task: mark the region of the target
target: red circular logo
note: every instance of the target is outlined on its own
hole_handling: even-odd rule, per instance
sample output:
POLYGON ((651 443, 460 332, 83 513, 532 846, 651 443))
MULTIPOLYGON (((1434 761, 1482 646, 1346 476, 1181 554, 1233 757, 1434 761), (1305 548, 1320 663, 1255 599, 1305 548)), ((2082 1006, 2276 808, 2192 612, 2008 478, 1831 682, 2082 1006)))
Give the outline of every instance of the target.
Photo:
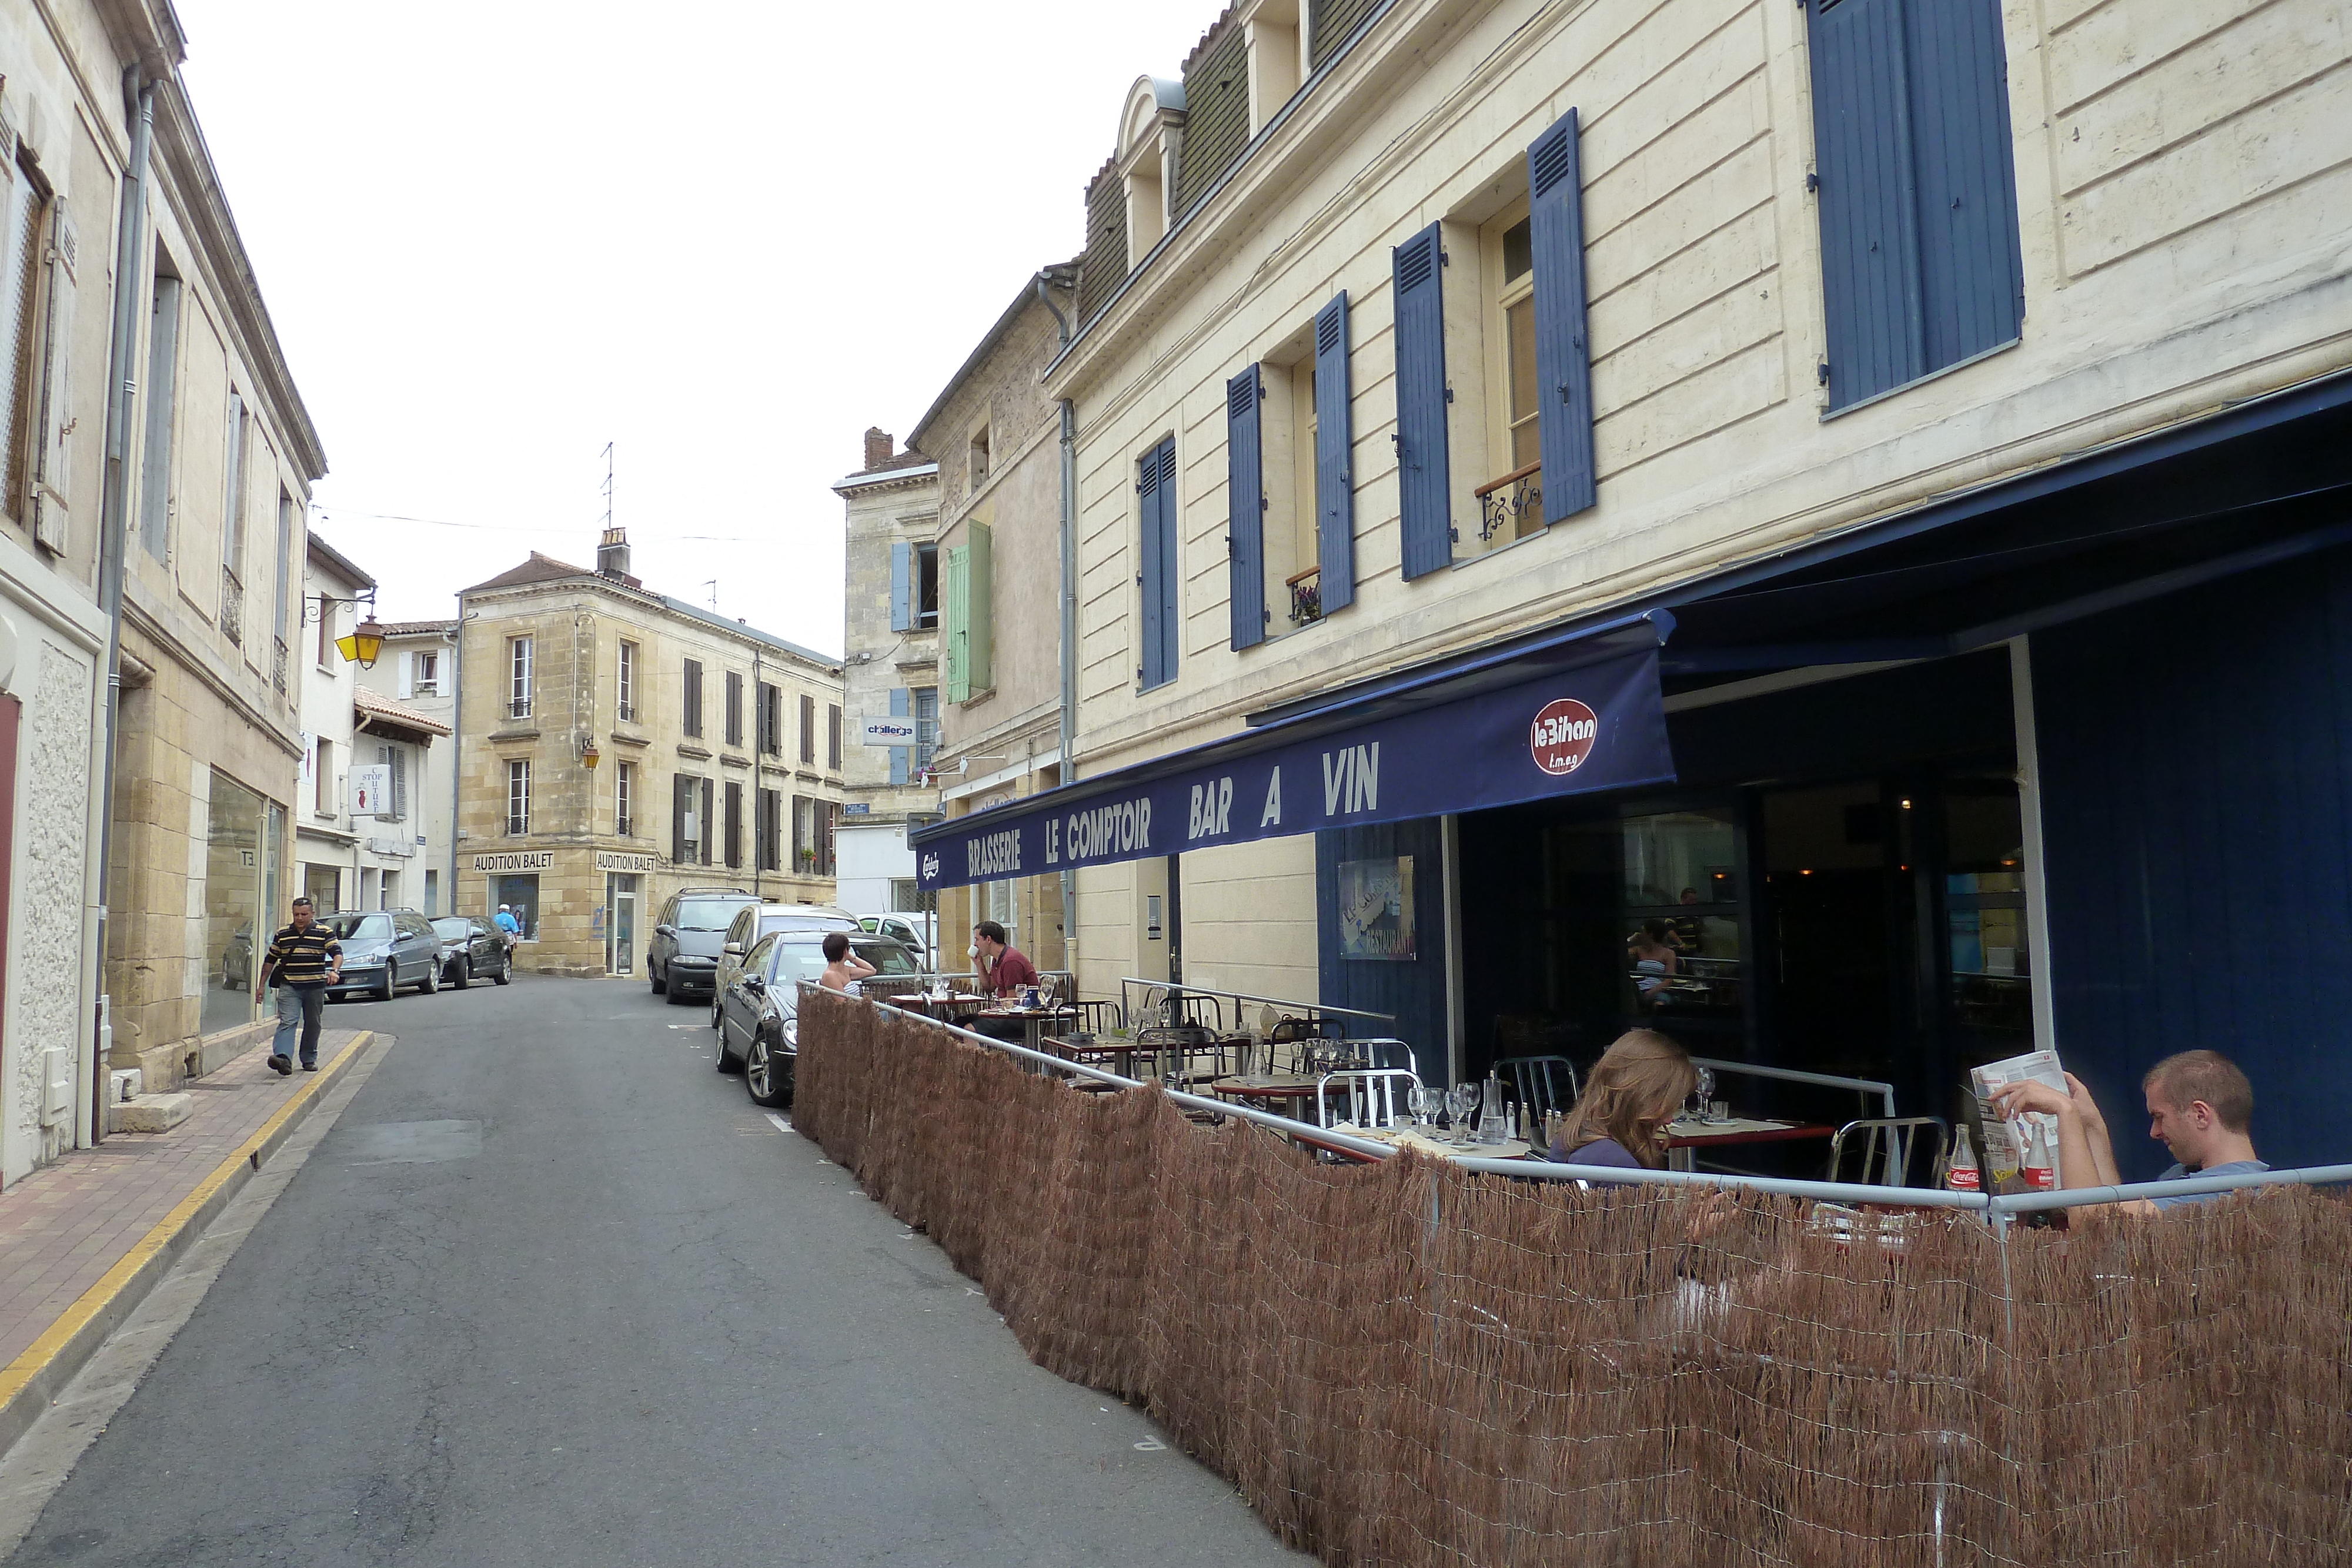
POLYGON ((1573 772, 1586 761, 1597 740, 1598 717, 1588 706, 1570 697, 1550 701, 1535 717, 1530 731, 1530 752, 1535 764, 1548 774, 1561 776, 1573 772))

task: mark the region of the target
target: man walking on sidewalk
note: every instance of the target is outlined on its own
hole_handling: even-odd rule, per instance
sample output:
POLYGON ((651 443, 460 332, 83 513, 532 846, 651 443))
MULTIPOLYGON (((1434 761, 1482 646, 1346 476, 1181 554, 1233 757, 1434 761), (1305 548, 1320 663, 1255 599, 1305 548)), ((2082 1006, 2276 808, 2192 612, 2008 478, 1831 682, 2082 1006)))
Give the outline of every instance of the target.
POLYGON ((339 943, 327 928, 316 924, 310 899, 298 896, 291 905, 291 924, 277 932, 257 973, 254 997, 257 1004, 266 985, 277 984, 278 1019, 268 1066, 282 1075, 290 1075, 298 1030, 302 1071, 318 1071, 318 1051, 327 988, 339 980, 343 958, 339 943))

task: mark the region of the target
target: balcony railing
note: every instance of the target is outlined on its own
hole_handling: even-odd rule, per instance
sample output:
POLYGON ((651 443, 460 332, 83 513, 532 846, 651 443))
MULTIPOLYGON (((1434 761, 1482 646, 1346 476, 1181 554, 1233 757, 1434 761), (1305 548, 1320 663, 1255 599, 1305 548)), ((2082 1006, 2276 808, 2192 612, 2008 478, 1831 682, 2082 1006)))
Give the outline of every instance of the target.
POLYGON ((615 819, 615 836, 625 837, 635 836, 632 819, 626 816, 621 816, 615 819))
POLYGON ((1492 541, 1499 533, 1514 538, 1540 526, 1542 507, 1541 465, 1539 461, 1492 481, 1475 491, 1481 509, 1480 530, 1482 540, 1492 541), (1522 521, 1531 515, 1534 519, 1532 526, 1522 521))
POLYGON ((529 696, 516 698, 510 698, 507 705, 507 717, 510 719, 520 719, 530 716, 531 711, 531 702, 529 696))
POLYGON ((1303 625, 1318 620, 1321 617, 1318 564, 1285 580, 1290 594, 1289 620, 1295 624, 1303 625))
POLYGON ((224 564, 222 570, 221 596, 219 622, 224 635, 233 643, 242 645, 242 618, 246 593, 233 569, 224 564))

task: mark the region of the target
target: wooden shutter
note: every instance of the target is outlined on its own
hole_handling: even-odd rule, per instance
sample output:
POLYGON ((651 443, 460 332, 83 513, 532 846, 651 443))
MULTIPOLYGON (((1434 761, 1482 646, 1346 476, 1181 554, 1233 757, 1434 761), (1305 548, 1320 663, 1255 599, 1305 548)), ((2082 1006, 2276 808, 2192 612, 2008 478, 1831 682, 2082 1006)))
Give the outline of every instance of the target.
POLYGON ((698 661, 684 661, 682 685, 683 709, 681 723, 682 734, 698 737, 703 735, 702 712, 702 666, 698 661))
POLYGON ((686 827, 687 803, 692 780, 685 775, 673 775, 673 829, 671 858, 674 863, 687 864, 687 846, 686 827))
POLYGON ((712 864, 716 825, 714 810, 714 783, 710 779, 700 779, 699 842, 699 861, 704 865, 712 864))
POLYGON ((51 198, 47 296, 31 453, 33 465, 28 490, 35 539, 45 549, 64 554, 68 543, 69 444, 65 436, 71 421, 70 370, 79 236, 63 195, 51 198))
POLYGON ((829 704, 827 713, 828 737, 827 764, 829 769, 837 772, 843 768, 843 715, 840 706, 829 704))
POLYGON ((724 736, 726 745, 741 746, 743 737, 741 714, 743 678, 739 672, 730 671, 725 674, 724 686, 725 695, 724 736))
POLYGON ((1230 643, 1236 651, 1259 644, 1265 637, 1264 530, 1265 494, 1262 430, 1262 382, 1259 366, 1254 363, 1227 381, 1229 528, 1228 531, 1230 643))
POLYGON ((1344 290, 1316 315, 1316 356, 1314 371, 1317 424, 1315 480, 1318 514, 1320 609, 1325 615, 1353 601, 1351 382, 1349 352, 1348 298, 1344 290))
POLYGON ((907 542, 895 542, 891 544, 890 625, 893 631, 906 631, 913 628, 910 606, 914 578, 913 546, 907 542))
POLYGON ((1926 363, 1929 371, 1954 363, 2018 338, 2023 317, 2022 277, 2006 78, 2006 57, 1999 0, 1940 0, 1908 6, 1906 25, 1916 179, 1926 363))
POLYGON ((725 864, 731 869, 741 866, 741 826, 742 786, 739 781, 730 780, 725 786, 725 864))
POLYGON ((1442 289, 1443 254, 1440 226, 1434 223, 1393 250, 1398 458, 1402 576, 1412 580, 1448 564, 1451 559, 1452 533, 1442 289))
POLYGON ((1918 266, 1910 111, 1901 0, 1835 0, 1811 8, 1809 33, 1831 403, 1840 407, 1916 378, 1926 371, 1918 266))
MULTIPOLYGON (((144 546, 157 561, 168 560, 173 439, 182 285, 176 277, 160 276, 155 278, 151 319, 150 354, 145 383, 138 390, 146 410, 141 472, 141 534, 144 546)), ((322 633, 329 621, 321 616, 322 633)))
POLYGON ((1543 518, 1548 525, 1592 507, 1597 499, 1591 382, 1587 322, 1587 302, 1578 115, 1572 109, 1529 146, 1527 160, 1532 206, 1530 227, 1543 518))
POLYGON ((387 747, 387 758, 392 767, 391 815, 394 820, 405 821, 409 814, 408 751, 404 745, 387 747))
POLYGON ((966 525, 968 540, 966 598, 967 616, 966 676, 973 694, 984 694, 993 688, 992 563, 992 527, 985 523, 972 520, 966 525))
MULTIPOLYGON (((889 783, 903 787, 910 781, 912 747, 900 746, 889 747, 889 783)), ((908 688, 893 688, 889 693, 889 717, 909 717, 909 692, 908 688)))
POLYGON ((1174 678, 1178 641, 1178 560, 1174 441, 1164 440, 1141 464, 1140 563, 1139 584, 1140 591, 1142 646, 1139 679, 1141 687, 1152 687, 1174 678))
POLYGON ((950 701, 963 702, 971 696, 969 650, 969 551, 963 547, 953 547, 945 551, 945 626, 944 650, 950 701))
POLYGON ((813 765, 815 758, 814 702, 813 696, 803 694, 800 697, 800 761, 813 765))

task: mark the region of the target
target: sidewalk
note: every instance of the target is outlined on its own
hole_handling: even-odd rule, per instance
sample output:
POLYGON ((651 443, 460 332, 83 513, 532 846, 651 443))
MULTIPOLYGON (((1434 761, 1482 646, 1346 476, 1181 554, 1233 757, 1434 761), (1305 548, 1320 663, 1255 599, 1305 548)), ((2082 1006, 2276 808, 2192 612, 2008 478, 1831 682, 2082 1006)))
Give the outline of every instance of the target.
POLYGON ((167 1134, 114 1134, 97 1148, 73 1152, 0 1193, 0 1451, 18 1434, 18 1405, 45 1389, 49 1396, 162 1272, 124 1268, 141 1249, 165 1268, 289 1128, 357 1055, 352 1047, 373 1031, 329 1029, 320 1037, 320 1072, 283 1077, 267 1069, 267 1047, 252 1050, 205 1077, 180 1085, 196 1100, 188 1117, 167 1134))

